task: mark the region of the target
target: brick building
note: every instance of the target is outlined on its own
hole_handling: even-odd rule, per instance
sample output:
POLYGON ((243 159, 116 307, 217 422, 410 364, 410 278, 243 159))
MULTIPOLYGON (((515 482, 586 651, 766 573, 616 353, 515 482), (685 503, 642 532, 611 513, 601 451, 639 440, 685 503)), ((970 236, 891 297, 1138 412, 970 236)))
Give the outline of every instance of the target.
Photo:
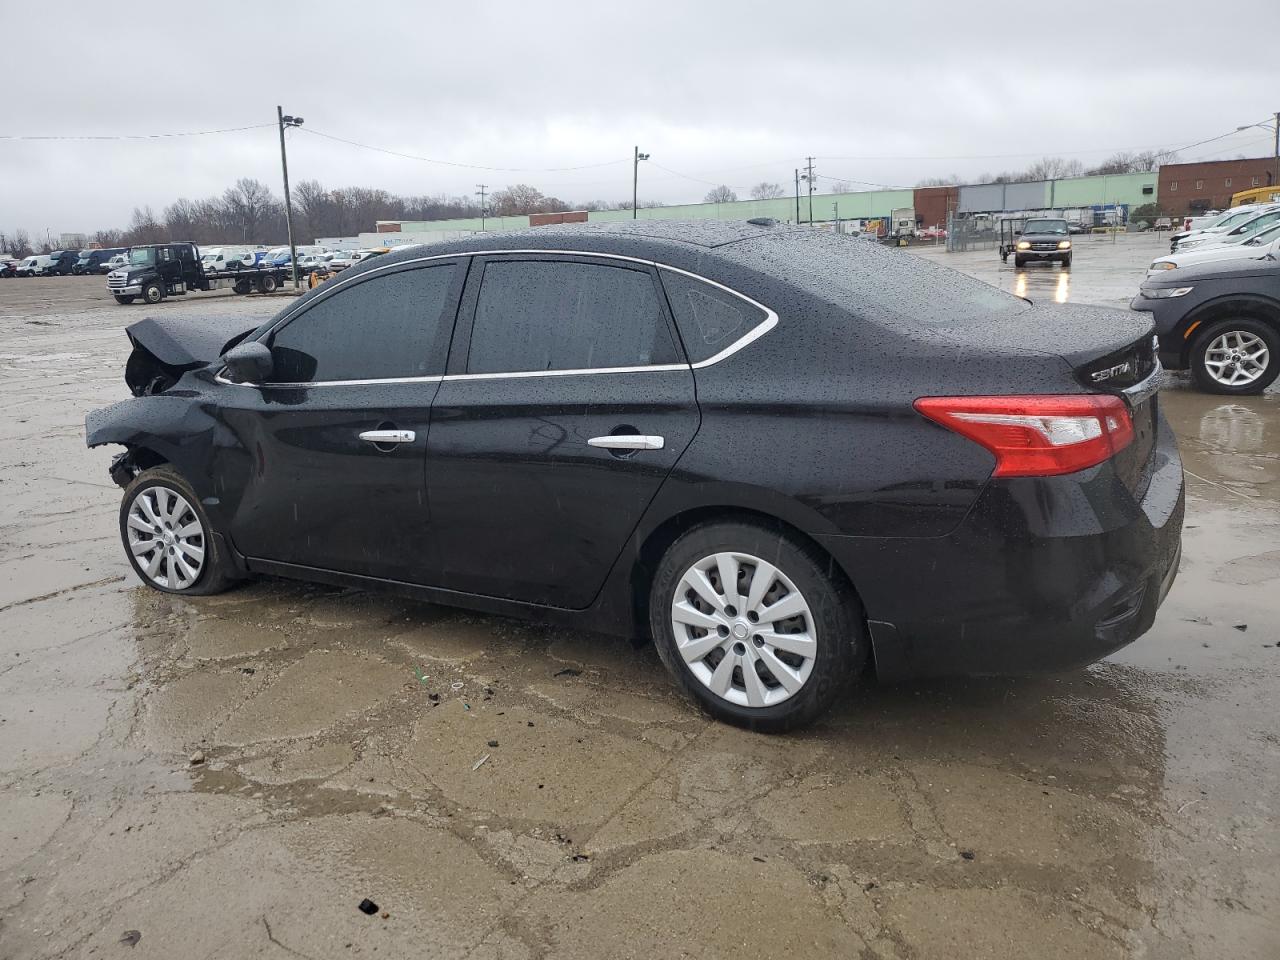
POLYGON ((1272 157, 1250 159, 1168 164, 1159 169, 1158 192, 1159 204, 1163 213, 1177 216, 1200 212, 1210 209, 1226 209, 1233 193, 1257 187, 1271 186, 1276 183, 1277 161, 1272 157))
POLYGON ((926 228, 936 226, 945 228, 947 224, 947 216, 949 209, 953 210, 958 206, 960 191, 959 186, 940 186, 938 187, 917 187, 914 191, 914 207, 918 223, 926 228))

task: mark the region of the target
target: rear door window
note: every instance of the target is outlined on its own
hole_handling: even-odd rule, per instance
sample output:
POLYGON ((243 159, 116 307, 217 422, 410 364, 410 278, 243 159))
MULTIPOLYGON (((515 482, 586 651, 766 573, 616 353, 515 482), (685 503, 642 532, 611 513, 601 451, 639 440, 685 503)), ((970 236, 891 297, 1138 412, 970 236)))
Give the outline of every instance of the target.
POLYGON ((451 263, 409 269, 374 276, 346 286, 318 301, 283 326, 272 338, 273 372, 270 381, 277 383, 302 383, 413 378, 443 374, 454 317, 452 289, 458 266, 451 263))
POLYGON ((692 364, 709 359, 728 347, 768 318, 766 311, 741 297, 699 279, 668 269, 662 269, 660 275, 687 354, 692 364))
POLYGON ((544 260, 492 260, 486 263, 476 305, 467 366, 468 373, 507 373, 648 366, 681 362, 650 271, 597 263, 544 260))

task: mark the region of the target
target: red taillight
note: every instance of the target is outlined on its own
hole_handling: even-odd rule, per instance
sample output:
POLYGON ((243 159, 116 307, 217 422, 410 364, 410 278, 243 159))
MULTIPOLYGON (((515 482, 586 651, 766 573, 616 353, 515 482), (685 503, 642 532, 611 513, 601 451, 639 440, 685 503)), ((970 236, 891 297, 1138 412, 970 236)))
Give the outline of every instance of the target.
POLYGON ((1078 471, 1106 461, 1133 441, 1133 423, 1125 403, 1118 397, 1103 395, 932 397, 916 399, 914 407, 923 415, 987 448, 997 458, 993 477, 1054 476, 1078 471))

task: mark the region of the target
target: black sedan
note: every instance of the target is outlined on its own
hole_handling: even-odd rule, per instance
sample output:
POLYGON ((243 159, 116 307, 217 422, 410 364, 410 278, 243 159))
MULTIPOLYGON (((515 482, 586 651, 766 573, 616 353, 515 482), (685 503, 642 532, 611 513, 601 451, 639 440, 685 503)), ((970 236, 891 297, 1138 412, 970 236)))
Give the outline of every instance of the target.
POLYGON ((813 719, 869 661, 882 679, 923 674, 1013 673, 1070 667, 1097 659, 1147 631, 1178 567, 1184 479, 1173 436, 1160 413, 1151 323, 1129 312, 1030 303, 899 251, 769 221, 736 224, 655 222, 543 228, 404 250, 346 270, 261 326, 145 320, 128 328, 134 347, 125 375, 135 397, 87 416, 88 445, 123 444, 111 474, 125 489, 119 523, 126 554, 144 583, 173 594, 208 595, 256 573, 396 589, 433 601, 631 635, 649 634, 682 687, 719 717, 770 731, 813 719))
POLYGON ((1258 259, 1228 260, 1168 270, 1148 277, 1131 303, 1131 309, 1152 315, 1160 340, 1160 360, 1171 369, 1189 369, 1198 387, 1208 392, 1231 395, 1259 394, 1280 375, 1280 262, 1269 255, 1258 259))

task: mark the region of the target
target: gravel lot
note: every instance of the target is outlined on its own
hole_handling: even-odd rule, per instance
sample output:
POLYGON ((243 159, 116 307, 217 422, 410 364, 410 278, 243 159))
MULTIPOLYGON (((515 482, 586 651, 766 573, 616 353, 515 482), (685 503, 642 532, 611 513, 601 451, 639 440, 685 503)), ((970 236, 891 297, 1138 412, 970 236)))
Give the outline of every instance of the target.
MULTIPOLYGON (((1052 678, 914 684, 860 689, 822 724, 800 735, 766 738, 711 722, 677 696, 650 647, 350 590, 266 580, 215 598, 183 600, 141 588, 121 554, 108 452, 83 448, 84 412, 124 397, 125 324, 149 313, 270 315, 288 298, 198 295, 148 308, 115 306, 101 277, 0 281, 0 898, 0 960, 47 958, 646 957, 1091 958, 1268 958, 1280 956, 1280 737, 1275 710, 1280 650, 1280 394, 1234 401, 1195 393, 1177 376, 1161 400, 1179 436, 1190 484, 1182 572, 1151 633, 1096 667, 1052 678), (356 909, 363 897, 378 903, 374 917, 356 909)), ((994 252, 917 251, 1028 296, 1124 305, 1162 240, 1082 238, 1073 270, 1002 267, 994 252)))

